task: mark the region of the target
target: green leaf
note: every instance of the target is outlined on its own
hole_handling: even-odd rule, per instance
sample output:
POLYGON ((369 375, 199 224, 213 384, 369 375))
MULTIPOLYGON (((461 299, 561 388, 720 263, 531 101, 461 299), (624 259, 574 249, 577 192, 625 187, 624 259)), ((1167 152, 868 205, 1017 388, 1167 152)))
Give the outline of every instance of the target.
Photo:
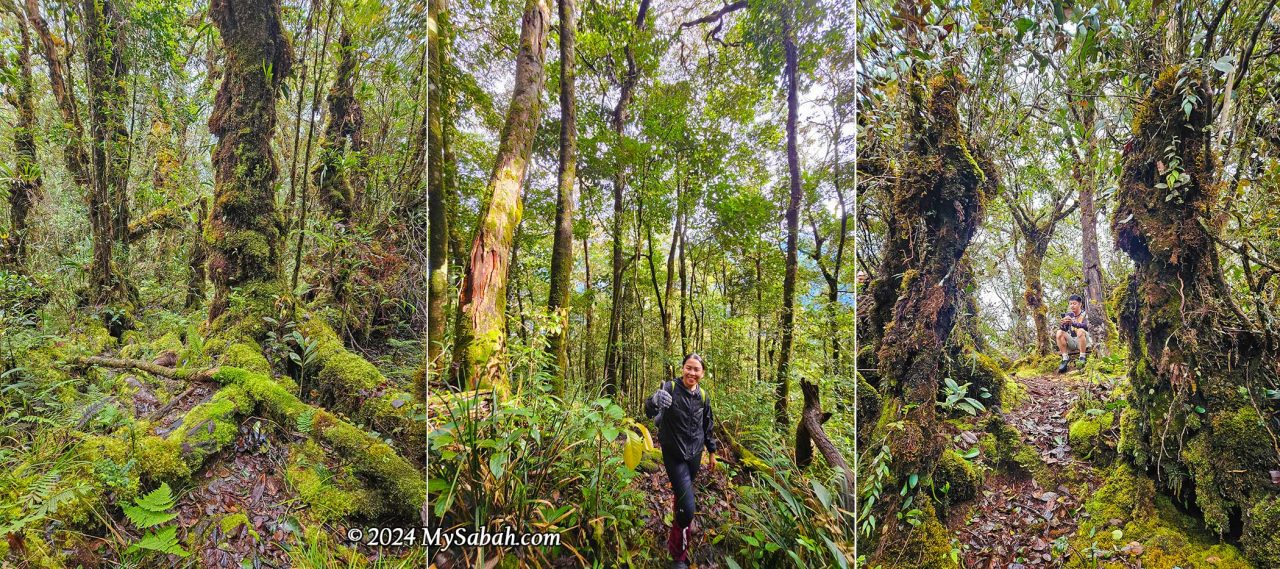
POLYGON ((134 505, 126 505, 122 507, 125 514, 136 527, 144 529, 156 526, 172 520, 178 514, 169 512, 175 504, 171 491, 166 482, 159 487, 141 498, 135 498, 134 505))
POLYGON ((822 537, 828 547, 835 558, 839 566, 843 569, 848 569, 848 565, 847 560, 844 555, 833 541, 827 536, 823 535, 822 537))
POLYGON ((918 478, 918 474, 912 473, 908 479, 909 487, 913 489, 917 486, 919 477, 918 478))
POLYGON ((1020 17, 1012 23, 1019 34, 1024 34, 1037 26, 1035 21, 1026 17, 1020 17))
POLYGON ((176 534, 177 526, 168 526, 155 533, 149 532, 140 540, 128 548, 126 552, 131 553, 138 550, 147 550, 184 557, 188 557, 190 553, 180 546, 176 534))
POLYGON ((491 472, 495 478, 501 478, 505 471, 505 465, 508 459, 507 453, 503 452, 498 452, 491 455, 489 462, 489 467, 491 472))

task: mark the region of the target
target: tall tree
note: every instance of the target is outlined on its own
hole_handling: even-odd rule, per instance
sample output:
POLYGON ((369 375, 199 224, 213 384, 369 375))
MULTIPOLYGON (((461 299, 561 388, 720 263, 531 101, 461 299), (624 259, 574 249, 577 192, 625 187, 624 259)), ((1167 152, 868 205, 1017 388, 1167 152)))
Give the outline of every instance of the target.
MULTIPOLYGON (((0 254, 5 265, 21 270, 26 266, 27 252, 28 215, 35 201, 40 195, 43 183, 36 152, 35 133, 36 123, 30 55, 31 40, 25 17, 16 7, 9 8, 16 15, 20 41, 14 58, 16 83, 5 92, 5 97, 17 112, 17 120, 12 130, 14 154, 13 176, 9 188, 10 224, 9 235, 0 254)), ((8 62, 0 59, 0 65, 5 72, 9 74, 8 62)))
POLYGON ((444 185, 444 155, 442 110, 445 106, 442 82, 444 81, 444 55, 439 38, 439 30, 443 24, 444 0, 429 0, 428 7, 427 51, 428 61, 427 82, 427 170, 429 230, 428 241, 429 302, 428 307, 428 367, 433 370, 439 370, 446 326, 445 303, 448 288, 449 254, 449 228, 444 185))
POLYGON ((552 375, 556 393, 563 394, 564 386, 563 381, 568 369, 569 286, 573 271, 573 191, 576 175, 577 135, 575 95, 575 72, 574 51, 576 28, 573 0, 558 0, 559 17, 560 79, 560 100, 561 120, 556 219, 550 273, 549 309, 558 314, 561 329, 549 338, 548 351, 554 356, 558 372, 552 375))
POLYGON ((1080 213, 1083 274, 1087 314, 1095 350, 1105 350, 1107 329, 1103 279, 1097 229, 1095 162, 1097 158, 1097 140, 1094 133, 1096 114, 1095 104, 1091 99, 1083 98, 1073 100, 1069 98, 1069 107, 1077 123, 1081 125, 1084 134, 1083 149, 1074 136, 1068 134, 1067 139, 1075 157, 1072 168, 1072 178, 1078 189, 1078 201, 1080 213))
POLYGON ((359 100, 355 95, 355 86, 358 81, 358 54, 348 23, 344 20, 339 38, 339 56, 335 77, 327 98, 329 108, 327 125, 320 144, 318 161, 312 172, 318 192, 319 201, 339 222, 349 223, 358 198, 352 183, 350 169, 347 165, 347 153, 360 153, 364 148, 363 131, 364 117, 359 100))
POLYGON ((622 322, 624 275, 627 263, 623 253, 622 245, 626 173, 623 149, 624 131, 628 118, 628 112, 639 78, 639 70, 635 52, 640 35, 645 31, 650 0, 641 0, 633 27, 633 35, 624 48, 626 63, 625 73, 619 86, 619 96, 610 116, 610 123, 614 133, 617 146, 614 158, 612 276, 611 307, 604 371, 604 387, 607 394, 617 393, 622 358, 619 344, 622 332, 622 322))
POLYGON ((504 365, 506 333, 505 319, 508 273, 515 232, 522 215, 522 190, 541 109, 539 104, 544 80, 544 63, 550 15, 546 0, 527 0, 521 22, 520 47, 517 56, 515 83, 487 192, 491 197, 482 211, 478 230, 473 242, 469 264, 464 274, 459 302, 473 336, 466 347, 467 378, 472 388, 490 384, 498 393, 505 393, 508 388, 504 365))
MULTIPOLYGON (((955 71, 932 80, 926 109, 914 104, 907 119, 910 131, 906 149, 922 167, 902 171, 894 192, 893 214, 911 236, 911 265, 902 279, 901 289, 893 308, 893 316, 880 345, 878 357, 882 395, 893 398, 891 424, 901 426, 884 432, 892 459, 891 472, 928 480, 943 449, 937 434, 936 401, 945 349, 961 299, 956 270, 983 216, 983 206, 995 184, 987 182, 987 174, 975 163, 964 135, 956 105, 968 83, 955 71)), ((922 486, 905 494, 894 493, 874 504, 872 515, 881 521, 874 559, 899 546, 910 530, 892 515, 906 499, 914 499, 922 486)), ((927 496, 913 502, 924 511, 925 534, 942 530, 927 496)), ((924 101, 913 85, 912 100, 924 101)))
POLYGON ((214 172, 214 200, 206 226, 206 238, 209 245, 209 270, 215 293, 208 312, 212 322, 227 310, 231 288, 278 281, 280 274, 281 229, 275 209, 275 181, 278 175, 278 166, 271 145, 277 118, 276 106, 279 90, 292 65, 294 52, 281 24, 280 0, 211 0, 210 14, 220 33, 225 54, 222 79, 209 120, 210 131, 219 138, 212 157, 214 172))
POLYGON ((798 266, 799 210, 803 192, 801 185, 797 137, 798 109, 798 52, 796 44, 793 15, 785 14, 783 21, 783 44, 785 61, 784 74, 787 92, 786 147, 789 187, 789 201, 786 213, 787 233, 786 258, 781 319, 781 345, 778 362, 775 409, 776 421, 781 427, 788 424, 789 379, 794 331, 795 307, 795 292, 798 266))
POLYGON ((1044 290, 1041 273, 1044 259, 1058 223, 1074 212, 1078 203, 1071 200, 1071 195, 1065 192, 1054 196, 1052 201, 1047 207, 1037 210, 1018 201, 1007 193, 1003 195, 1009 207, 1023 245, 1018 257, 1025 285, 1023 300, 1033 319, 1036 333, 1036 354, 1046 354, 1053 351, 1047 307, 1044 302, 1044 290))
POLYGON ((90 101, 91 151, 89 155, 92 168, 89 207, 93 252, 90 271, 91 297, 97 300, 106 299, 110 291, 123 289, 123 280, 113 265, 114 243, 127 240, 128 212, 127 184, 129 161, 129 133, 126 128, 124 109, 126 104, 124 42, 121 32, 123 18, 112 0, 85 0, 83 6, 88 90, 90 101))

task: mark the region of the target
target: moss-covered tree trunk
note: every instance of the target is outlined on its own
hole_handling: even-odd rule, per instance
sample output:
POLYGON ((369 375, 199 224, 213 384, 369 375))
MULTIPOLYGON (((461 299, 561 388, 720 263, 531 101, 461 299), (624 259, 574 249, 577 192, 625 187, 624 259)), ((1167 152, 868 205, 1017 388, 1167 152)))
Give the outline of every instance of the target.
POLYGON ((427 143, 428 237, 428 269, 429 273, 427 347, 428 365, 433 372, 440 369, 446 325, 445 315, 449 265, 449 218, 447 214, 444 181, 443 119, 444 95, 443 90, 445 54, 441 50, 438 30, 442 24, 443 0, 430 0, 428 4, 428 33, 426 49, 428 53, 427 92, 427 143))
POLYGON ((1055 198, 1051 206, 1035 215, 1012 198, 1006 199, 1023 245, 1017 257, 1023 274, 1024 287, 1023 298, 1025 307, 1032 317, 1036 335, 1035 353, 1043 355, 1055 351, 1055 345, 1050 334, 1050 325, 1041 274, 1044 259, 1057 224, 1075 210, 1076 204, 1067 207, 1069 196, 1064 195, 1055 198))
POLYGON ((18 18, 19 43, 15 55, 17 82, 11 92, 6 92, 5 96, 17 111, 17 119, 12 129, 14 157, 8 196, 10 224, 8 237, 4 242, 2 255, 4 265, 20 271, 25 268, 27 260, 27 237, 30 211, 42 188, 42 178, 36 152, 35 133, 36 124, 30 54, 30 36, 24 16, 15 7, 14 11, 18 18))
POLYGON ((209 121, 210 132, 219 138, 213 156, 215 195, 205 231, 210 254, 209 271, 215 292, 208 313, 211 322, 227 310, 230 289, 258 283, 275 283, 279 280, 282 221, 275 209, 275 182, 278 175, 278 167, 271 145, 277 117, 276 106, 278 92, 292 65, 293 51, 282 27, 280 0, 212 0, 210 14, 220 33, 226 56, 222 80, 209 121))
POLYGON ((546 0, 527 0, 522 18, 520 44, 517 60, 515 84, 487 193, 491 195, 479 218, 479 227, 473 243, 469 264, 464 276, 459 301, 473 335, 466 349, 467 378, 471 387, 490 385, 500 393, 508 389, 505 367, 505 313, 508 273, 515 232, 522 215, 522 189, 540 113, 540 99, 545 75, 544 64, 550 15, 546 0))
POLYGON ((549 310, 558 314, 560 330, 549 337, 547 350, 554 358, 557 368, 553 382, 556 394, 563 394, 565 376, 568 366, 569 286, 573 270, 573 189, 576 177, 576 157, 577 153, 574 56, 576 27, 573 0, 559 0, 560 95, 561 120, 556 216, 550 272, 549 310))
POLYGON ((92 241, 92 262, 90 268, 90 298, 95 301, 109 300, 112 291, 123 290, 123 282, 113 266, 114 243, 127 238, 128 211, 127 186, 129 155, 129 137, 124 118, 126 99, 124 78, 127 73, 124 57, 124 39, 121 33, 122 17, 111 0, 84 0, 83 11, 86 47, 87 81, 90 104, 91 148, 89 155, 92 167, 89 197, 89 210, 92 241))
MULTIPOLYGON (((1072 168, 1073 181, 1077 184, 1081 226, 1081 238, 1083 273, 1085 287, 1086 309, 1095 351, 1105 350, 1108 331, 1104 293, 1105 283, 1103 279, 1097 233, 1097 212, 1094 199, 1095 195, 1094 162, 1097 158, 1097 142, 1091 130, 1087 128, 1083 149, 1076 148, 1078 156, 1072 168)), ((1082 99, 1074 103, 1070 108, 1082 107, 1075 115, 1080 123, 1087 126, 1095 124, 1096 110, 1091 100, 1082 99)), ((1075 145, 1075 138, 1069 138, 1070 142, 1075 145)))
POLYGON ((1280 563, 1280 503, 1271 473, 1280 468, 1280 455, 1273 419, 1279 408, 1264 392, 1277 386, 1277 350, 1235 304, 1222 276, 1216 245, 1223 218, 1218 212, 1221 185, 1214 183, 1216 163, 1208 144, 1210 117, 1204 77, 1196 70, 1172 67, 1163 71, 1135 113, 1133 142, 1124 159, 1116 210, 1111 225, 1118 247, 1132 259, 1135 270, 1119 303, 1119 330, 1130 351, 1131 406, 1122 414, 1120 451, 1140 466, 1153 471, 1158 483, 1182 500, 1193 500, 1210 528, 1223 533, 1242 527, 1246 555, 1263 567, 1280 563))
MULTIPOLYGON (((897 479, 889 483, 889 488, 900 488, 912 477, 919 481, 928 481, 943 450, 944 439, 939 436, 935 407, 945 349, 957 312, 960 296, 956 269, 981 220, 990 188, 963 135, 956 104, 966 84, 958 74, 933 78, 927 114, 913 108, 906 166, 896 186, 892 206, 895 223, 901 224, 912 246, 911 267, 904 273, 891 319, 879 348, 878 359, 887 423, 901 428, 887 428, 876 436, 884 437, 891 454, 890 470, 897 479)), ((924 483, 903 494, 890 490, 870 510, 880 522, 872 559, 886 557, 908 562, 898 555, 926 536, 942 531, 931 507, 924 483), (894 512, 921 509, 922 525, 915 527, 895 518, 894 512)), ((911 554, 930 559, 931 552, 916 551, 911 554)))
POLYGON ((37 0, 26 0, 26 12, 28 21, 36 32, 41 44, 41 55, 46 64, 51 89, 64 123, 63 127, 67 134, 64 149, 64 158, 68 169, 78 186, 87 189, 90 184, 88 155, 83 145, 83 128, 75 97, 67 83, 67 75, 64 63, 66 42, 54 36, 40 11, 37 0))
MULTIPOLYGON (((350 169, 346 165, 348 152, 359 152, 363 150, 364 144, 362 133, 364 122, 363 112, 359 101, 355 94, 355 88, 358 78, 358 54, 348 25, 344 22, 339 39, 339 55, 334 81, 328 93, 328 123, 319 146, 319 160, 311 172, 318 191, 319 201, 329 214, 342 223, 349 223, 358 198, 352 185, 350 169)), ((341 289, 333 291, 340 298, 341 289)))

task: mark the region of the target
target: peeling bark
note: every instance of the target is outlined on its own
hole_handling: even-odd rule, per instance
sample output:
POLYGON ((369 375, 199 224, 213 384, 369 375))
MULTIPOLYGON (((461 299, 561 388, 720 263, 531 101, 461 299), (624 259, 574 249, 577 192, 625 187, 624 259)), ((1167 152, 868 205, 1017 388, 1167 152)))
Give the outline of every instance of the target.
POLYGON ((521 45, 517 58, 515 86, 488 189, 491 197, 480 216, 479 229, 473 243, 469 265, 464 275, 459 302, 472 334, 465 353, 466 374, 471 387, 491 386, 500 391, 508 389, 505 367, 505 312, 508 271, 515 233, 522 215, 522 190, 540 114, 539 101, 543 87, 545 55, 550 16, 546 0, 527 0, 522 20, 521 45))

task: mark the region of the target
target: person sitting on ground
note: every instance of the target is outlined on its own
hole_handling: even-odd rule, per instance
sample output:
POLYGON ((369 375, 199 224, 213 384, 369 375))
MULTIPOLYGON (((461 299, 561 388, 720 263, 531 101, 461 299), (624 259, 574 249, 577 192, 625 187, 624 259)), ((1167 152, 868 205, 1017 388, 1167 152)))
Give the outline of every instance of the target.
POLYGON ((1078 359, 1082 369, 1086 361, 1086 354, 1090 344, 1087 313, 1083 309, 1083 298, 1077 294, 1072 294, 1069 298, 1069 311, 1063 314, 1056 332, 1056 341, 1061 357, 1061 362, 1057 370, 1058 373, 1065 373, 1069 366, 1069 354, 1077 351, 1079 355, 1078 359))
POLYGON ((711 437, 714 421, 712 410, 705 391, 698 385, 705 373, 704 361, 697 353, 691 353, 683 359, 681 377, 663 383, 645 403, 645 413, 658 427, 664 466, 673 490, 674 500, 674 519, 667 538, 668 551, 673 557, 672 568, 689 568, 687 555, 696 505, 692 486, 699 471, 704 448, 711 453, 709 467, 714 472, 716 464, 714 457, 719 444, 711 437))

